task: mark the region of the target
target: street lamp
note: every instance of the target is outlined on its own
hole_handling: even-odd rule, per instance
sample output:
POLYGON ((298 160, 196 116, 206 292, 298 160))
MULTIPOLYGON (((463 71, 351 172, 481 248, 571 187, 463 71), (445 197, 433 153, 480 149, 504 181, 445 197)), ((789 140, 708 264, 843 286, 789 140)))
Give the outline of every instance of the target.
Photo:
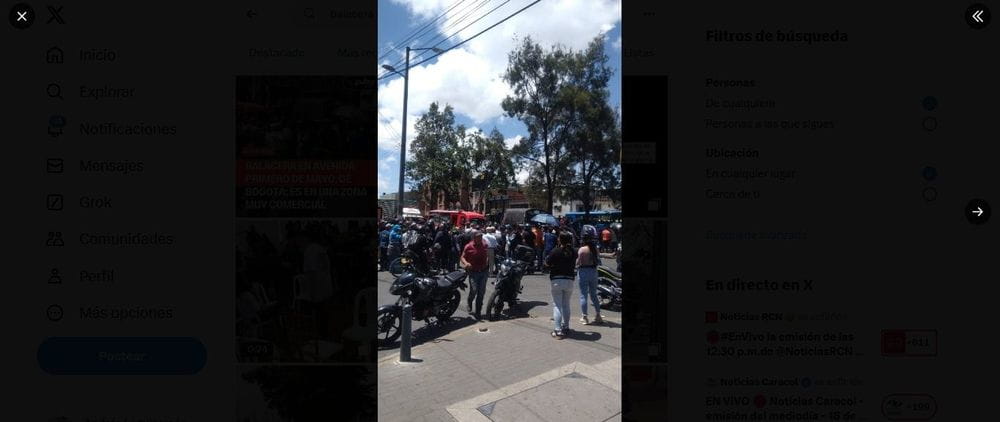
POLYGON ((438 54, 442 54, 446 51, 435 47, 427 48, 412 48, 407 45, 405 53, 405 67, 402 74, 392 66, 385 64, 381 66, 388 71, 395 73, 403 77, 404 81, 404 97, 401 138, 401 146, 399 174, 398 201, 398 218, 403 217, 404 182, 406 143, 407 116, 408 82, 408 73, 410 65, 410 50, 416 51, 431 50, 438 54))

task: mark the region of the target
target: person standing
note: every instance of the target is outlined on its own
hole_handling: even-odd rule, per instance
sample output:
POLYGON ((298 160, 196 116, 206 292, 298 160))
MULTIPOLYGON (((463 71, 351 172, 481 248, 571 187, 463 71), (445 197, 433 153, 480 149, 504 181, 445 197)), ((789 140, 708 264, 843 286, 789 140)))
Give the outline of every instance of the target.
POLYGON ((580 288, 580 302, 582 315, 580 322, 584 325, 589 325, 587 313, 587 299, 590 298, 591 302, 595 309, 595 316, 594 323, 599 324, 603 322, 600 312, 600 302, 597 296, 597 284, 598 280, 597 271, 597 267, 600 261, 598 250, 595 244, 596 230, 591 226, 584 226, 582 236, 582 245, 579 249, 577 256, 576 264, 578 271, 578 280, 580 288))
POLYGON ((557 339, 563 339, 569 330, 570 312, 570 298, 572 294, 575 271, 576 254, 572 245, 573 240, 572 235, 567 232, 561 232, 558 238, 558 246, 545 258, 545 264, 549 269, 549 275, 554 306, 553 311, 553 317, 554 327, 551 336, 557 339))
POLYGON ((415 258, 411 264, 420 274, 431 274, 429 250, 431 250, 433 242, 427 227, 422 227, 414 231, 409 244, 405 249, 409 251, 415 258))
MULTIPOLYGON (((535 248, 535 240, 534 233, 531 229, 531 227, 529 224, 525 224, 522 229, 521 238, 522 244, 534 250, 535 248)), ((537 266, 535 260, 530 257, 526 257, 533 262, 529 262, 529 272, 536 270, 537 266)))
POLYGON ((542 270, 545 256, 544 253, 544 233, 541 224, 537 224, 532 228, 533 242, 536 254, 536 268, 540 273, 542 270))
POLYGON ((379 271, 383 271, 387 269, 388 264, 387 257, 387 253, 389 244, 390 230, 390 226, 386 223, 379 234, 379 271))
POLYGON ((390 265, 402 252, 402 237, 401 228, 399 224, 392 226, 389 236, 389 245, 387 249, 387 265, 390 265))
POLYGON ((470 292, 467 299, 467 311, 471 313, 477 321, 481 320, 481 310, 486 287, 487 267, 488 263, 487 250, 482 233, 474 230, 471 234, 472 241, 465 245, 460 258, 462 268, 468 272, 468 276, 470 280, 470 292), (473 296, 475 297, 475 311, 473 312, 472 308, 473 296))
POLYGON ((601 249, 605 252, 609 252, 611 249, 612 236, 612 232, 609 227, 605 227, 601 232, 601 249))
POLYGON ((547 257, 556 246, 557 240, 557 236, 555 228, 551 227, 545 230, 544 237, 544 252, 542 256, 547 257))
POLYGON ((442 225, 438 230, 434 240, 436 254, 439 262, 443 269, 447 271, 453 271, 454 265, 451 259, 451 251, 453 248, 452 239, 447 230, 447 228, 442 225))
POLYGON ((514 252, 516 249, 522 242, 521 236, 517 228, 512 226, 508 225, 506 229, 506 252, 508 256, 513 257, 514 252))
POLYGON ((497 247, 496 252, 498 259, 496 259, 496 267, 493 269, 494 273, 497 273, 499 269, 500 263, 507 255, 507 238, 502 226, 501 226, 495 234, 495 238, 497 239, 497 247))
POLYGON ((452 258, 451 260, 457 268, 461 268, 460 261, 461 248, 459 244, 460 243, 459 239, 460 235, 459 229, 452 227, 450 233, 452 240, 452 248, 451 252, 452 258))
POLYGON ((487 247, 488 265, 487 269, 491 273, 496 274, 496 259, 495 259, 498 243, 494 233, 495 229, 491 226, 486 228, 486 232, 483 236, 483 240, 487 247))

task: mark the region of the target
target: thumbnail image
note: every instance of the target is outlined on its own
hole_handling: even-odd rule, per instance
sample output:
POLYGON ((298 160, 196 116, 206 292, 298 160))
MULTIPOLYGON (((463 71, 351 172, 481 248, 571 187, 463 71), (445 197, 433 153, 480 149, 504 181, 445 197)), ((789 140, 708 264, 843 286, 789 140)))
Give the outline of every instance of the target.
POLYGON ((236 353, 239 362, 371 362, 374 357, 374 288, 375 246, 369 233, 374 231, 373 221, 352 219, 284 220, 243 219, 236 222, 236 353), (357 250, 373 251, 367 260, 357 260, 357 250))
POLYGON ((376 188, 376 163, 371 158, 374 148, 372 141, 375 137, 375 86, 373 77, 351 76, 237 76, 236 81, 235 121, 236 125, 236 208, 238 217, 350 217, 370 214, 376 188))

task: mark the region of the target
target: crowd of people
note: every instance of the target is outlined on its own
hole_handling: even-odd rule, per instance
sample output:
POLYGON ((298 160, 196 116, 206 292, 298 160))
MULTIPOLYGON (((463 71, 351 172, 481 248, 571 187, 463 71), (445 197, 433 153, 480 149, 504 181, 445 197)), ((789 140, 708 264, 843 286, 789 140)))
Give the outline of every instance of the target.
POLYGON ((468 271, 471 289, 466 301, 467 311, 480 321, 486 280, 498 274, 500 262, 520 246, 528 246, 534 250, 534 258, 530 264, 533 272, 548 273, 552 286, 554 327, 551 336, 561 340, 568 333, 571 312, 569 303, 575 279, 580 289, 581 324, 589 325, 588 307, 594 306, 594 323, 601 324, 602 320, 597 292, 597 268, 601 263, 600 253, 613 253, 618 259, 620 269, 620 226, 607 225, 600 230, 591 225, 574 225, 562 218, 557 225, 534 223, 519 225, 489 225, 470 222, 461 227, 452 225, 450 221, 430 220, 413 218, 402 220, 384 220, 380 223, 379 244, 379 271, 385 271, 393 261, 407 250, 421 258, 414 261, 418 271, 428 271, 430 267, 447 272, 460 268, 468 271))

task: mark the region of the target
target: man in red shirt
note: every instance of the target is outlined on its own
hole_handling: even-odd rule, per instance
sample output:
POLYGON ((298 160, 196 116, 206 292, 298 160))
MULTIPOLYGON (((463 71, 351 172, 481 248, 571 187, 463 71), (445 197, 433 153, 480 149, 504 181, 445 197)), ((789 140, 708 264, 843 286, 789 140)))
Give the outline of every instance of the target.
POLYGON ((475 229, 472 233, 472 241, 467 244, 463 250, 460 259, 461 267, 467 271, 470 282, 470 292, 467 298, 467 311, 472 313, 472 306, 473 294, 475 297, 475 312, 472 314, 477 321, 481 321, 481 310, 485 294, 488 264, 488 249, 484 242, 482 233, 475 229))
POLYGON ((534 236, 534 240, 533 245, 536 251, 536 265, 537 271, 542 271, 544 258, 543 254, 544 246, 544 235, 543 231, 537 223, 531 230, 534 236))

